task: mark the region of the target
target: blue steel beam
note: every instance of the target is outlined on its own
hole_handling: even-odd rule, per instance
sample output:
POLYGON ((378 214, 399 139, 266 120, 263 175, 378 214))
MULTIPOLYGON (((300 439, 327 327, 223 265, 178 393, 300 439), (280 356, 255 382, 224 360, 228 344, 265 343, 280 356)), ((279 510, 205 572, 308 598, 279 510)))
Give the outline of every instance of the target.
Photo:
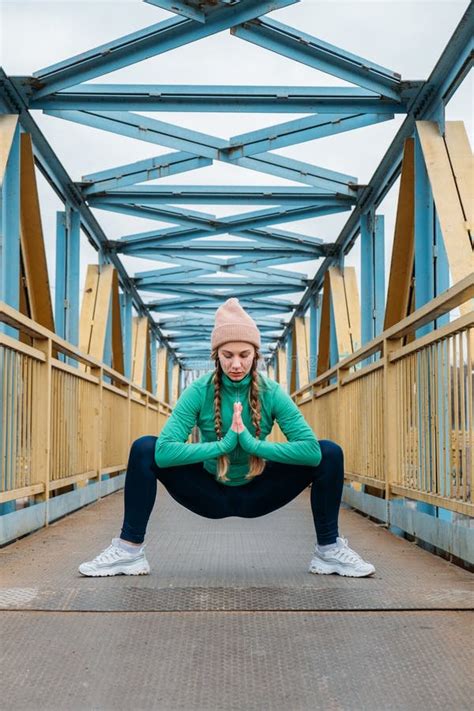
MULTIPOLYGON (((200 296, 214 293, 222 297, 222 301, 238 294, 240 297, 261 294, 261 286, 257 284, 257 288, 246 286, 226 286, 225 293, 222 292, 223 287, 214 287, 214 291, 210 285, 206 285, 204 290, 199 288, 200 285, 191 285, 179 283, 174 283, 166 285, 161 284, 141 287, 147 292, 177 295, 184 294, 195 294, 200 296)), ((268 284, 263 284, 267 287, 267 291, 269 295, 287 294, 304 290, 304 286, 286 286, 268 288, 268 284)))
MULTIPOLYGON (((310 116, 234 137, 234 145, 225 140, 211 135, 177 126, 173 124, 125 111, 109 113, 98 111, 65 111, 47 110, 45 114, 90 127, 115 133, 139 140, 172 148, 216 160, 232 163, 248 167, 248 163, 240 162, 254 153, 263 154, 256 157, 258 167, 260 160, 268 159, 267 149, 285 147, 290 145, 331 135, 393 118, 393 114, 323 115, 310 116), (245 148, 247 136, 249 140, 249 147, 245 148)), ((287 163, 292 167, 292 160, 286 159, 287 163)))
MULTIPOLYGON (((306 254, 302 255, 296 255, 292 253, 288 257, 288 252, 278 257, 273 257, 265 259, 263 256, 259 257, 255 255, 245 259, 240 256, 233 259, 228 259, 224 262, 217 258, 210 256, 199 258, 192 258, 185 254, 176 252, 175 256, 167 255, 163 255, 158 249, 156 253, 152 258, 179 266, 173 268, 174 273, 189 272, 191 268, 196 269, 210 273, 221 271, 228 273, 242 273, 243 270, 255 272, 263 269, 267 273, 280 264, 287 264, 313 260, 315 256, 306 254)), ((166 274, 172 273, 168 268, 166 274)), ((160 270, 161 274, 165 270, 160 270)))
MULTIPOLYGON (((134 279, 145 279, 150 277, 154 277, 158 280, 167 279, 174 277, 176 281, 191 283, 202 276, 215 273, 228 274, 233 274, 237 276, 247 276, 251 278, 258 276, 269 281, 272 276, 280 278, 280 285, 299 283, 300 279, 289 271, 271 267, 264 269, 255 268, 250 270, 242 268, 240 264, 230 266, 226 265, 210 265, 206 268, 200 269, 193 266, 184 264, 177 267, 167 268, 162 269, 136 273, 134 279)), ((301 275, 307 279, 307 275, 301 275)))
MULTIPOLYGON (((319 189, 353 196, 357 185, 357 178, 331 170, 269 153, 265 153, 249 158, 236 159, 235 164, 255 170, 311 185, 319 189)), ((95 184, 91 185, 78 184, 83 190, 84 195, 100 191, 133 184, 163 176, 154 173, 155 161, 167 156, 163 156, 125 165, 120 166, 83 177, 83 180, 93 180, 98 179, 97 190, 95 184)), ((203 162, 197 168, 212 164, 212 159, 193 156, 196 160, 203 162)), ((168 154, 171 162, 172 156, 187 155, 193 155, 184 152, 168 154)))
POLYGON ((262 261, 268 262, 269 265, 283 263, 287 258, 295 262, 313 260, 324 256, 324 252, 318 254, 292 250, 289 258, 289 250, 282 250, 278 253, 268 251, 263 254, 255 253, 243 255, 235 249, 235 255, 233 258, 226 252, 224 256, 228 259, 225 262, 211 255, 205 250, 201 253, 188 254, 183 258, 183 250, 176 249, 170 252, 169 250, 163 252, 157 248, 154 250, 132 252, 133 256, 143 255, 144 258, 152 260, 160 258, 160 261, 172 264, 178 264, 183 263, 198 266, 214 265, 219 266, 225 265, 228 266, 245 265, 255 263, 262 261), (205 255, 202 258, 199 254, 205 255), (185 262, 180 261, 185 258, 185 262))
POLYGON ((66 209, 66 211, 57 213, 56 267, 55 308, 55 323, 56 333, 72 344, 78 345, 79 335, 79 282, 80 260, 80 214, 75 210, 66 209))
MULTIPOLYGON (((131 205, 126 206, 111 204, 106 200, 98 200, 94 202, 94 207, 118 213, 186 225, 198 225, 200 228, 188 227, 171 231, 165 239, 169 242, 179 238, 187 239, 226 234, 231 232, 235 233, 262 225, 266 226, 302 220, 318 216, 334 214, 352 209, 350 203, 338 199, 322 205, 262 210, 219 219, 209 219, 209 217, 200 217, 188 210, 186 214, 178 212, 177 208, 156 208, 131 205)), ((156 237, 151 240, 146 238, 133 241, 134 245, 145 246, 156 243, 156 237)))
POLYGON ((99 111, 48 111, 43 112, 47 115, 59 118, 83 125, 129 137, 146 142, 167 147, 212 159, 219 159, 221 151, 225 153, 229 141, 200 132, 183 128, 170 123, 125 111, 108 113, 99 111))
POLYGON ((231 33, 238 37, 324 72, 396 100, 399 99, 401 78, 399 74, 366 59, 348 52, 317 38, 276 21, 266 18, 266 19, 247 22, 242 26, 232 28, 231 33))
POLYGON ((65 88, 76 85, 93 78, 122 68, 203 38, 277 9, 293 4, 299 0, 243 0, 238 5, 218 8, 213 14, 211 20, 204 24, 188 19, 172 18, 145 28, 40 70, 32 74, 36 78, 37 96, 44 96, 65 88))
MULTIPOLYGON (((384 282, 385 264, 384 241, 384 217, 380 215, 374 215, 372 211, 361 215, 361 346, 377 336, 383 329, 383 321, 385 310, 385 286, 384 282)), ((371 356, 365 362, 371 362, 375 359, 371 356)))
MULTIPOLYGON (((156 293, 169 294, 176 297, 187 296, 194 296, 198 298, 212 296, 222 297, 224 299, 233 296, 232 290, 233 286, 225 287, 220 287, 214 291, 208 286, 202 289, 197 285, 178 284, 171 287, 163 287, 163 291, 158 287, 149 289, 151 292, 156 293)), ((261 288, 258 286, 254 287, 241 287, 241 299, 250 299, 254 297, 261 297, 261 288)), ((292 291, 292 287, 282 286, 278 288, 274 287, 267 294, 273 297, 280 294, 286 295, 292 291)))
POLYGON ((148 159, 83 176, 81 186, 84 197, 100 192, 122 188, 149 180, 165 177, 212 165, 212 160, 207 158, 180 151, 148 159))
MULTIPOLYGON (((20 305, 20 159, 20 124, 17 123, 7 159, 3 181, 0 185, 0 299, 9 305, 18 310, 20 305)), ((14 338, 18 338, 18 330, 4 323, 0 323, 0 331, 14 338)), ((2 510, 8 510, 8 506, 2 510)))
MULTIPOLYGON (((154 186, 138 186, 131 188, 122 188, 109 191, 102 191, 90 197, 88 201, 91 206, 104 199, 108 202, 119 204, 161 205, 165 204, 176 205, 184 204, 189 205, 260 205, 264 204, 279 205, 289 205, 293 204, 304 205, 324 204, 329 199, 333 200, 337 196, 326 191, 309 187, 242 186, 227 186, 205 185, 194 186, 186 185, 174 185, 154 186)), ((354 195, 353 201, 357 200, 354 195)))
POLYGON ((314 249, 326 252, 331 251, 333 246, 329 244, 323 244, 322 239, 274 228, 272 230, 256 229, 240 230, 236 236, 245 238, 241 241, 234 240, 224 237, 202 240, 190 241, 187 234, 183 235, 173 236, 174 230, 167 229, 163 230, 156 230, 124 236, 118 240, 110 242, 110 247, 120 252, 127 253, 133 253, 135 241, 140 246, 139 241, 143 239, 154 240, 152 247, 158 247, 163 248, 167 246, 173 249, 179 248, 180 243, 186 242, 186 246, 192 249, 196 247, 208 248, 226 245, 230 248, 244 252, 250 249, 267 247, 278 249, 286 246, 294 248, 314 249))
MULTIPOLYGON (((262 172, 324 188, 334 190, 333 181, 338 182, 340 191, 349 194, 349 188, 354 186, 356 179, 322 168, 281 156, 276 156, 266 151, 256 156, 229 156, 229 142, 211 135, 187 129, 168 123, 128 112, 116 112, 112 114, 97 112, 71 111, 45 111, 46 114, 84 125, 113 132, 117 134, 195 154, 213 160, 218 160, 262 172)), ((270 137, 271 129, 265 129, 270 137)))
MULTIPOLYGON (((211 331, 207 331, 209 332, 198 334, 188 335, 184 334, 170 337, 170 341, 172 342, 175 347, 180 347, 180 345, 193 343, 198 345, 198 347, 202 348, 206 339, 210 336, 211 331)), ((267 335, 261 333, 261 341, 264 343, 271 343, 275 341, 275 337, 267 335)))
MULTIPOLYGON (((213 314, 221 302, 217 296, 212 300, 204 301, 196 298, 191 303, 187 301, 179 302, 174 306, 164 305, 160 303, 153 305, 148 305, 151 312, 159 313, 161 312, 166 313, 186 308, 189 306, 199 308, 199 314, 213 314)), ((297 307, 293 304, 285 304, 277 306, 275 302, 271 303, 263 303, 257 300, 248 300, 242 299, 240 303, 245 308, 253 308, 257 306, 263 307, 267 310, 268 314, 290 312, 297 307)))
POLYGON ((230 138, 230 146, 227 153, 231 160, 242 157, 254 155, 330 136, 393 119, 394 113, 357 113, 350 110, 345 114, 316 114, 237 136, 230 138))
POLYGON ((206 3, 199 3, 199 7, 194 6, 193 4, 184 0, 142 0, 151 5, 162 8, 170 12, 178 14, 201 23, 206 23, 206 13, 201 8, 206 3))
MULTIPOLYGON (((168 337, 172 340, 174 339, 174 335, 184 335, 186 334, 202 336, 203 333, 211 332, 213 328, 213 323, 210 322, 206 324, 200 323, 195 326, 173 326, 168 329, 168 337), (173 333, 169 333, 170 330, 173 333)), ((273 333, 281 329, 281 325, 277 323, 271 326, 265 326, 259 325, 259 329, 264 333, 273 333)), ((204 313, 209 313, 209 316, 213 316, 216 308, 214 307, 214 312, 210 311, 204 313)))
MULTIPOLYGON (((175 317, 169 317, 158 322, 161 328, 168 330, 174 330, 177 328, 185 328, 190 326, 197 327, 201 325, 208 325, 213 326, 214 320, 210 315, 203 318, 202 316, 189 313, 185 313, 175 317)), ((258 317, 255 320, 259 328, 263 328, 267 326, 274 328, 278 328, 285 325, 285 321, 266 316, 262 318, 258 317)))
POLYGON ((348 176, 342 178, 341 174, 301 161, 268 152, 259 154, 260 155, 237 158, 234 162, 238 166, 272 175, 281 178, 310 185, 321 188, 326 188, 330 191, 337 189, 340 194, 353 195, 353 190, 357 188, 357 178, 348 176))
MULTIPOLYGON (((243 278, 239 278, 227 279, 223 277, 204 277, 193 283, 197 286, 226 287, 256 286, 279 287, 288 285, 303 286, 303 288, 309 279, 299 275, 293 275, 288 271, 285 278, 278 273, 278 279, 271 278, 271 274, 267 276, 265 272, 246 273, 243 278)), ((177 282, 176 274, 165 274, 169 270, 165 269, 138 273, 134 277, 134 281, 139 289, 146 290, 147 286, 173 285, 177 282), (170 276, 176 277, 170 280, 170 276)))
MULTIPOLYGON (((165 300, 161 299, 147 302, 147 307, 154 310, 161 311, 165 311, 171 308, 177 308, 178 310, 183 306, 196 304, 214 306, 218 301, 218 296, 210 294, 200 298, 193 296, 181 296, 177 298, 170 298, 165 300)), ((269 305, 277 307, 282 306, 284 310, 293 308, 296 305, 286 299, 273 299, 270 301, 264 297, 255 297, 251 299, 244 298, 240 303, 269 305)))
POLYGON ((39 98, 35 93, 30 77, 13 77, 16 84, 25 95, 30 109, 55 110, 118 111, 188 112, 289 113, 317 113, 328 114, 373 113, 389 114, 406 113, 406 102, 421 82, 407 82, 408 88, 401 92, 404 97, 401 101, 387 98, 368 90, 356 87, 233 86, 114 84, 84 84, 39 98))

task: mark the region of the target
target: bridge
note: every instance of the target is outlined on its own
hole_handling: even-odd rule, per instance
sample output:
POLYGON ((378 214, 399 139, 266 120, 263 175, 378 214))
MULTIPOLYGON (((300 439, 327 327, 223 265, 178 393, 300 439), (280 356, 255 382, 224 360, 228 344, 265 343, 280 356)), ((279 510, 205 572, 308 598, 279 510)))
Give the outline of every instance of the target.
MULTIPOLYGON (((407 77, 318 37, 318 20, 309 0, 147 0, 135 3, 142 25, 129 33, 24 76, 0 70, 0 559, 0 622, 5 648, 1 704, 8 709, 121 709, 252 710, 470 708, 472 695, 473 446, 474 263, 473 258, 473 159, 465 122, 447 118, 449 103, 466 84, 472 64, 474 13, 470 3, 427 78, 407 77), (119 533, 128 453, 135 438, 160 432, 181 392, 197 377, 211 368, 210 337, 215 309, 230 296, 237 296, 262 332, 262 370, 288 391, 319 439, 335 440, 344 449, 345 483, 339 529, 376 568, 375 577, 356 579, 306 574, 314 537, 307 490, 288 506, 259 519, 210 521, 181 508, 160 486, 147 537, 150 577, 81 578, 76 566, 94 555, 119 533), (196 44, 196 67, 217 38, 226 52, 250 50, 253 62, 270 53, 324 84, 238 85, 142 83, 147 62, 196 44), (369 181, 319 165, 318 147, 350 131, 355 145, 391 122, 397 126, 369 181), (96 149, 95 171, 73 177, 54 142, 63 136, 79 162, 96 149), (216 127, 221 117, 235 133, 224 138, 216 127)), ((276 424, 270 438, 285 441, 276 424)))

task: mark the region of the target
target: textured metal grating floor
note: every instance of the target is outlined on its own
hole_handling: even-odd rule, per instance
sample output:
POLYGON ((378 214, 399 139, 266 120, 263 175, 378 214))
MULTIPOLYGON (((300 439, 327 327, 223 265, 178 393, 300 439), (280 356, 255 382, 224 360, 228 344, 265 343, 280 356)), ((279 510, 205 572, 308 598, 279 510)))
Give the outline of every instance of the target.
POLYGON ((140 710, 178 711, 418 711, 422 709, 464 711, 472 708, 472 629, 469 625, 469 612, 342 613, 139 613, 103 614, 87 613, 5 612, 0 615, 0 636, 9 643, 2 664, 2 709, 25 711, 140 710))
POLYGON ((160 487, 158 499, 150 523, 147 538, 147 555, 152 567, 151 576, 85 579, 77 571, 78 564, 96 554, 119 532, 123 505, 123 492, 118 492, 2 550, 2 586, 0 590, 0 609, 108 611, 299 610, 362 610, 467 609, 473 607, 472 575, 391 534, 376 524, 347 509, 341 511, 340 528, 352 546, 376 566, 376 576, 364 579, 309 575, 307 569, 314 543, 314 532, 307 491, 284 508, 260 519, 232 519, 214 521, 199 517, 181 507, 160 487))
POLYGON ((177 711, 416 711, 423 708, 468 710, 474 691, 471 672, 473 628, 471 575, 401 539, 350 510, 341 510, 340 527, 350 544, 376 566, 376 576, 362 580, 306 573, 315 539, 307 492, 285 508, 260 519, 209 521, 184 510, 161 489, 147 535, 147 554, 152 567, 151 576, 92 579, 79 576, 77 564, 97 554, 119 531, 123 506, 121 491, 1 550, 0 635, 6 649, 2 662, 2 708, 26 711, 117 711, 142 710, 177 711))

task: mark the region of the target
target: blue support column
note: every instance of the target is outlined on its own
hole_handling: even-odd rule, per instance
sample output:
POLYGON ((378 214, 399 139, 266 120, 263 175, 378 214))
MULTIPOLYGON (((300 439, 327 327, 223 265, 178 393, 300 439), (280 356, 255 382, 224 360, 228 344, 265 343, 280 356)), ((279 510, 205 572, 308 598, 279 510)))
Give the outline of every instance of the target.
MULTIPOLYGON (((432 194, 418 132, 415 132, 415 197, 414 201, 415 217, 415 309, 419 308, 436 296, 435 285, 435 246, 434 242, 435 224, 435 214, 432 194)), ((428 437, 424 443, 420 441, 418 447, 419 457, 418 466, 421 471, 421 457, 426 456, 425 447, 429 447, 429 453, 428 462, 432 461, 432 454, 435 443, 428 437)), ((436 516, 436 506, 417 501, 417 510, 436 516)), ((417 330, 416 337, 418 338, 434 330, 434 324, 430 323, 417 330)), ((420 382, 421 375, 417 357, 417 381, 420 382)), ((419 416, 418 425, 418 432, 421 432, 421 420, 419 416)), ((427 373, 429 379, 432 373, 427 373)), ((432 403, 427 403, 430 408, 432 403)))
MULTIPOLYGON (((329 364, 330 368, 336 364, 339 360, 339 355, 337 339, 335 318, 332 298, 331 296, 330 303, 330 362, 329 364)), ((332 383, 335 379, 335 378, 331 380, 332 383)))
POLYGON ((168 390, 168 401, 172 400, 171 399, 172 379, 172 375, 173 361, 171 357, 167 357, 167 368, 168 390))
MULTIPOLYGON (((72 208, 67 208, 65 212, 57 212, 56 253, 55 315, 56 333, 73 345, 78 345, 79 335, 79 281, 80 259, 80 214, 72 208)), ((66 361, 76 365, 76 360, 67 358, 66 361)))
POLYGON ((122 328, 122 336, 124 352, 124 373, 126 377, 130 379, 131 375, 132 351, 132 299, 131 294, 125 292, 120 295, 121 318, 122 328))
POLYGON ((318 346, 319 339, 320 321, 321 296, 319 293, 312 296, 310 302, 310 336, 309 351, 310 365, 309 370, 310 380, 316 379, 317 368, 318 346))
POLYGON ((150 339, 150 344, 151 352, 150 356, 151 360, 151 371, 152 391, 155 395, 157 388, 157 350, 158 344, 155 336, 151 334, 150 339))
MULTIPOLYGON (((0 254, 0 299, 19 311, 20 244, 20 129, 19 124, 15 131, 5 172, 1 193, 0 254)), ((0 455, 3 461, 6 456, 3 447, 11 450, 13 431, 13 411, 9 412, 12 408, 7 407, 4 411, 5 417, 0 417, 0 455)), ((0 504, 0 515, 11 513, 16 510, 16 500, 0 504)), ((0 322, 0 331, 16 339, 18 338, 18 330, 0 322)), ((0 376, 0 403, 5 406, 4 378, 0 376)), ((0 350, 0 374, 4 374, 6 365, 5 352, 0 350)), ((13 482, 7 480, 5 484, 11 489, 13 482)), ((14 364, 10 368, 10 373, 14 378, 14 364)))
MULTIPOLYGON (((435 294, 434 249, 434 208, 431 190, 418 133, 415 132, 415 231, 415 309, 419 308, 434 298, 435 294)), ((420 337, 433 330, 433 324, 427 324, 416 331, 416 336, 420 337)))
MULTIPOLYGON (((0 299, 17 310, 19 310, 20 249, 20 125, 16 126, 5 172, 1 192, 0 257, 0 299)), ((0 331, 14 338, 18 338, 18 330, 0 322, 0 331)))
MULTIPOLYGON (((436 293, 440 294, 449 288, 449 264, 438 218, 435 214, 435 279, 436 293)), ((438 374, 438 411, 443 413, 443 422, 448 422, 450 415, 448 396, 447 396, 449 384, 445 382, 443 386, 443 377, 445 381, 449 378, 446 369, 440 368, 438 374), (444 391, 444 399, 442 394, 444 391)), ((450 482, 446 476, 446 472, 449 465, 449 433, 446 427, 444 433, 441 428, 437 436, 440 438, 439 451, 445 454, 438 463, 439 469, 439 477, 441 481, 446 481, 449 488, 450 482)), ((438 518, 449 521, 453 521, 453 512, 437 506, 438 518)), ((444 314, 436 319, 436 327, 441 327, 449 322, 449 314, 444 314)), ((447 341, 440 346, 445 353, 445 362, 449 362, 447 351, 447 341)), ((450 491, 446 491, 445 495, 450 496, 450 491)))
POLYGON ((291 375, 292 369, 293 347, 293 343, 291 335, 287 340, 285 345, 286 349, 287 357, 287 390, 289 394, 291 390, 291 375))
MULTIPOLYGON (((384 215, 374 215, 373 210, 362 215, 360 220, 361 234, 361 329, 362 345, 368 342, 382 332, 385 307, 385 261, 384 238, 384 215)), ((375 361, 374 355, 364 360, 363 365, 375 361)))

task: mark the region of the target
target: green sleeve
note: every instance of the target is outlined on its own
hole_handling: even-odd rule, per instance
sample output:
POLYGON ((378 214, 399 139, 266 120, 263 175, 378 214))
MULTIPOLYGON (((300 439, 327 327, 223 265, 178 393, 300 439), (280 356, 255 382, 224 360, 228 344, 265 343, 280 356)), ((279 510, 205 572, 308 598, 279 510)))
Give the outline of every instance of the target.
POLYGON ((270 442, 258 439, 251 435, 247 428, 238 435, 240 445, 248 454, 274 461, 289 464, 318 466, 322 458, 320 445, 311 428, 289 395, 284 392, 279 385, 274 394, 272 413, 274 417, 288 441, 280 443, 270 442))
POLYGON ((238 440, 238 434, 230 428, 223 439, 214 442, 196 443, 188 443, 187 440, 193 428, 197 422, 200 410, 201 398, 199 390, 191 384, 183 392, 179 398, 168 420, 161 431, 156 443, 155 452, 155 462, 160 467, 167 467, 191 464, 219 457, 224 454, 228 454, 236 447, 238 440))

